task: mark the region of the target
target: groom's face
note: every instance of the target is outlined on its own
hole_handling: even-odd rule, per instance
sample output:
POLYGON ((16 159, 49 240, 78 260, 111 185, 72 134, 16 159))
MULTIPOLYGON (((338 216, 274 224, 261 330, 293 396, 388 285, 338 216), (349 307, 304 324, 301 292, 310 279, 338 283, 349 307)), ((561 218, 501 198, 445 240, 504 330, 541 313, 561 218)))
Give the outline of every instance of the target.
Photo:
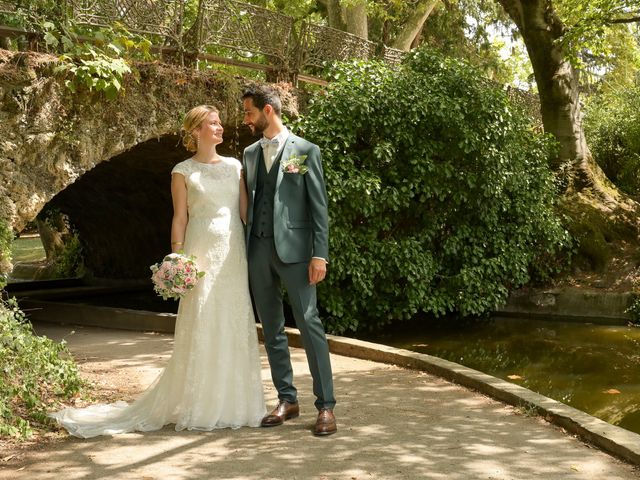
POLYGON ((247 98, 243 100, 244 114, 243 123, 249 127, 254 135, 258 136, 262 134, 265 129, 270 125, 263 111, 257 108, 253 103, 253 98, 247 98))

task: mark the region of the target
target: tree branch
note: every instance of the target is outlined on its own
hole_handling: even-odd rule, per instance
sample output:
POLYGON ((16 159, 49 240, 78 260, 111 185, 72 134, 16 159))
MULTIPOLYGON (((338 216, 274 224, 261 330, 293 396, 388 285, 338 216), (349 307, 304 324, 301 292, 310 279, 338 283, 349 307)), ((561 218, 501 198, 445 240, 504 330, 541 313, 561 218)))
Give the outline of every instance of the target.
POLYGON ((407 21, 402 30, 393 42, 392 47, 404 51, 409 51, 413 42, 421 31, 425 22, 431 13, 438 1, 439 0, 421 0, 416 6, 411 16, 407 21))
POLYGON ((635 16, 637 17, 617 18, 611 19, 606 21, 607 24, 618 24, 635 23, 640 22, 640 16, 635 16))

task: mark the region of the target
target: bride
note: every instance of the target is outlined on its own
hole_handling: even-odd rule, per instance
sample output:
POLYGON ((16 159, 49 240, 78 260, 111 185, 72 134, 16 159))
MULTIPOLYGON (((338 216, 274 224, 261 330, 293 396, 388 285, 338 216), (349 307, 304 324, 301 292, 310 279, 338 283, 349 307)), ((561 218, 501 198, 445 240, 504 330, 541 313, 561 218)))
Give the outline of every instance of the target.
POLYGON ((98 404, 81 409, 69 408, 49 414, 72 435, 85 438, 129 432, 157 430, 168 424, 175 424, 175 430, 208 430, 227 427, 258 426, 266 412, 261 379, 261 369, 256 328, 249 294, 244 236, 241 220, 246 216, 247 194, 241 176, 241 164, 233 158, 218 156, 216 148, 222 141, 223 130, 217 108, 202 104, 188 112, 183 122, 183 145, 195 155, 173 167, 171 185, 174 213, 171 231, 172 250, 195 256, 199 269, 206 273, 192 290, 180 300, 175 329, 174 351, 165 369, 148 389, 133 403, 98 404))

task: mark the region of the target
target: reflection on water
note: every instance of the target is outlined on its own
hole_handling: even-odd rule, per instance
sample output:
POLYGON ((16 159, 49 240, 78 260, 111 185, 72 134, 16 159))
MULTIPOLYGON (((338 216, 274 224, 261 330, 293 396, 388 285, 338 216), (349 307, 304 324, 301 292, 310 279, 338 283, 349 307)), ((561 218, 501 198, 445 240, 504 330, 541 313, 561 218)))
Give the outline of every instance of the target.
POLYGON ((579 409, 615 425, 640 433, 640 328, 512 319, 493 319, 472 325, 440 325, 423 324, 420 328, 397 325, 394 332, 367 336, 367 340, 437 356, 515 383, 579 409))

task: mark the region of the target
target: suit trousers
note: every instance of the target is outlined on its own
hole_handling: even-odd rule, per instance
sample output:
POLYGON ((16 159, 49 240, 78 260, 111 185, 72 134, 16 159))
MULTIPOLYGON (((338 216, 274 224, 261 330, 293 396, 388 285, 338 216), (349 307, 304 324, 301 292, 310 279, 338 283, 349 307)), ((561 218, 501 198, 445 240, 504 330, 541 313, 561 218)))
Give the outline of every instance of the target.
POLYGON ((328 344, 324 328, 318 314, 315 285, 310 285, 308 278, 308 263, 283 263, 278 256, 273 237, 261 237, 251 236, 248 253, 249 279, 258 317, 263 327, 264 341, 270 365, 272 378, 280 400, 291 402, 297 401, 297 391, 293 384, 293 374, 288 343, 284 328, 285 321, 283 307, 282 285, 286 290, 296 324, 300 332, 313 381, 313 392, 316 397, 315 408, 333 408, 335 403, 332 374, 328 344))

